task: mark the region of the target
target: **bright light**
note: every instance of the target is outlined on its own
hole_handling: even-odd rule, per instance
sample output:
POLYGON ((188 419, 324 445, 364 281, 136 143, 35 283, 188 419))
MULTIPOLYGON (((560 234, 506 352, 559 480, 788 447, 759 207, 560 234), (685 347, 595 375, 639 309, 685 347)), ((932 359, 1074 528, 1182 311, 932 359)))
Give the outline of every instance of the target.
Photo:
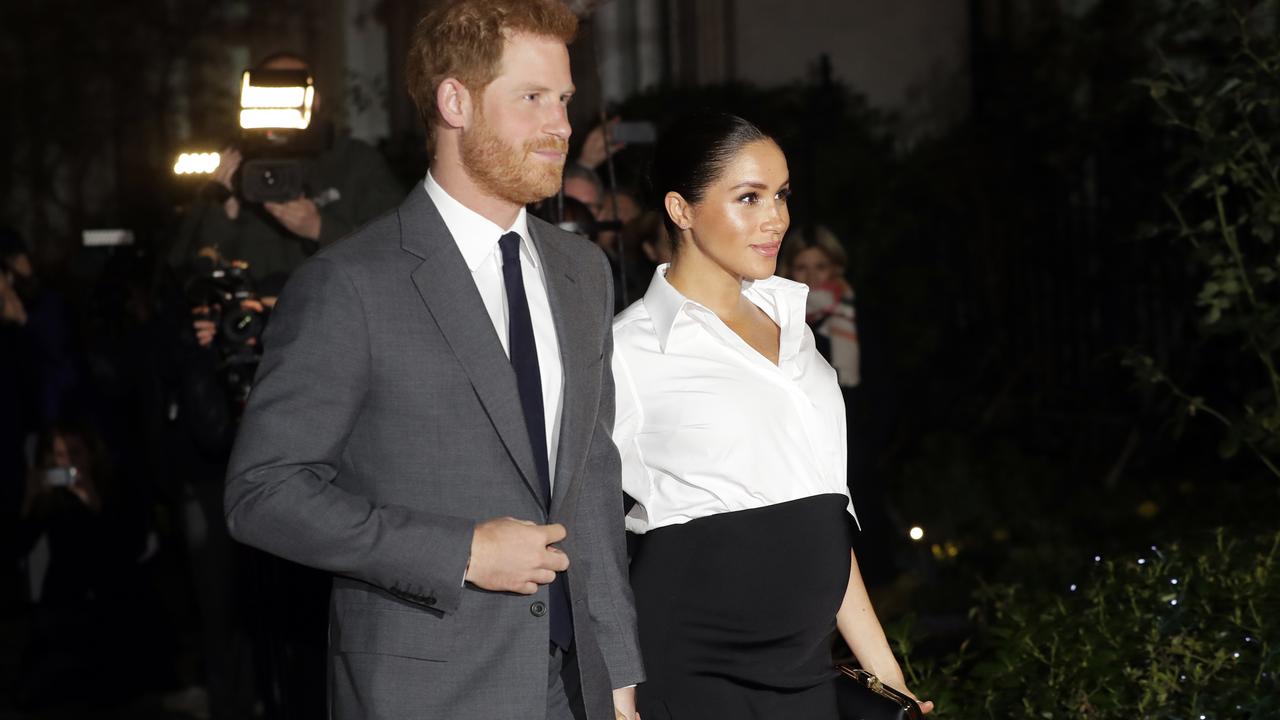
POLYGON ((173 167, 173 172, 178 175, 211 174, 215 171, 220 162, 220 154, 215 152, 205 153, 181 153, 173 167))
POLYGON ((918 526, 915 526, 910 529, 909 534, 910 538, 915 541, 921 541, 924 537, 924 532, 922 528, 918 526))
POLYGON ((251 84, 251 73, 246 71, 243 76, 240 103, 240 124, 243 129, 263 129, 270 128, 293 129, 305 129, 309 126, 315 97, 315 90, 308 77, 306 85, 282 86, 256 86, 251 84))
POLYGON ((271 128, 292 129, 304 129, 308 127, 310 119, 310 112, 305 112, 295 109, 277 109, 242 109, 240 113, 240 126, 244 129, 267 129, 271 128))
POLYGON ((306 96, 307 88, 302 86, 282 87, 261 87, 250 85, 247 74, 242 87, 241 108, 294 108, 303 106, 306 96))

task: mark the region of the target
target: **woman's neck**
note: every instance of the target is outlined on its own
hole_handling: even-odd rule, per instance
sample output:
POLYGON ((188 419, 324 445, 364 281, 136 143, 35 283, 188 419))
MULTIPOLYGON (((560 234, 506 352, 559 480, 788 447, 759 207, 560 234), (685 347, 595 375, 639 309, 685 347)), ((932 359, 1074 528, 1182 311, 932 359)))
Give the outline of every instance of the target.
POLYGON ((735 317, 741 306, 742 279, 700 253, 687 249, 672 259, 666 275, 667 281, 685 297, 706 306, 723 319, 735 317))

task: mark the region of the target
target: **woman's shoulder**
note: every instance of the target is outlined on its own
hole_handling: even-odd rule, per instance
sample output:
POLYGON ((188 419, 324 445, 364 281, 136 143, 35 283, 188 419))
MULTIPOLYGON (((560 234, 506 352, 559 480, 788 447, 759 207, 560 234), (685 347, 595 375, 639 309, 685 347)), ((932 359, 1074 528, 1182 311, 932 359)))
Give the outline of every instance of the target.
POLYGON ((644 305, 644 299, 639 299, 615 316, 613 326, 614 354, 632 355, 658 349, 658 339, 653 320, 644 305))
POLYGON ((616 314, 613 323, 613 331, 616 343, 621 337, 628 337, 638 333, 643 334, 646 328, 651 329, 653 325, 652 319, 645 307, 643 298, 637 300, 620 312, 616 314))

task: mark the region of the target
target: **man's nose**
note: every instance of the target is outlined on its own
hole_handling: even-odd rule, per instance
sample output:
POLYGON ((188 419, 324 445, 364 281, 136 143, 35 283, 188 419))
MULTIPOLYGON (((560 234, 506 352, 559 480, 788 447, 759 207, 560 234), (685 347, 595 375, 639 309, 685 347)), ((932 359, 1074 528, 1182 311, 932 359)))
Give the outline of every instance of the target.
POLYGON ((567 141, 571 134, 572 130, 568 120, 567 107, 562 104, 557 104, 551 111, 551 115, 544 126, 545 132, 567 141))

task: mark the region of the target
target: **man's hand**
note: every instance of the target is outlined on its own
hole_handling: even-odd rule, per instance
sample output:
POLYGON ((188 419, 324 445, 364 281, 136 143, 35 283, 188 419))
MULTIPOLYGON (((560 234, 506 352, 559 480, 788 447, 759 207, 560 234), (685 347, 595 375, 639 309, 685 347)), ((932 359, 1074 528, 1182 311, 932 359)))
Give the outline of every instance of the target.
POLYGON ((212 344, 217 332, 217 324, 209 319, 210 311, 210 307, 202 305, 192 309, 192 313, 195 318, 192 324, 197 343, 201 347, 206 347, 212 344))
POLYGON ((238 216, 240 208, 239 201, 234 194, 233 179, 241 164, 243 157, 240 151, 232 146, 223 149, 219 155, 219 164, 212 176, 212 180, 223 186, 232 194, 224 203, 224 209, 228 218, 234 221, 238 216))
POLYGON ((486 590, 514 592, 527 595, 535 593, 539 585, 552 583, 556 573, 565 571, 570 566, 566 553, 550 545, 562 541, 568 534, 561 524, 537 525, 532 522, 505 517, 490 520, 477 525, 473 535, 470 563, 467 568, 465 580, 486 590))
POLYGON ((627 687, 613 690, 613 699, 615 710, 615 720, 640 720, 638 712, 636 710, 635 687, 627 687))
POLYGON ((301 237, 315 241, 319 240, 322 220, 318 208, 314 202, 307 198, 299 198, 283 203, 276 203, 270 202, 264 203, 264 208, 290 232, 301 237))
POLYGON ((6 272, 0 272, 0 321, 20 325, 25 325, 27 321, 27 316, 23 302, 13 287, 10 274, 6 272))
MULTIPOLYGON (((209 319, 210 313, 210 307, 202 305, 192 309, 192 313, 196 318, 193 322, 193 328, 198 345, 202 347, 207 347, 212 343, 217 333, 217 324, 209 319)), ((274 296, 262 296, 261 298, 242 300, 240 304, 243 309, 251 310, 261 313, 274 307, 278 298, 274 296)), ((256 345, 256 338, 250 338, 248 345, 256 345)))

